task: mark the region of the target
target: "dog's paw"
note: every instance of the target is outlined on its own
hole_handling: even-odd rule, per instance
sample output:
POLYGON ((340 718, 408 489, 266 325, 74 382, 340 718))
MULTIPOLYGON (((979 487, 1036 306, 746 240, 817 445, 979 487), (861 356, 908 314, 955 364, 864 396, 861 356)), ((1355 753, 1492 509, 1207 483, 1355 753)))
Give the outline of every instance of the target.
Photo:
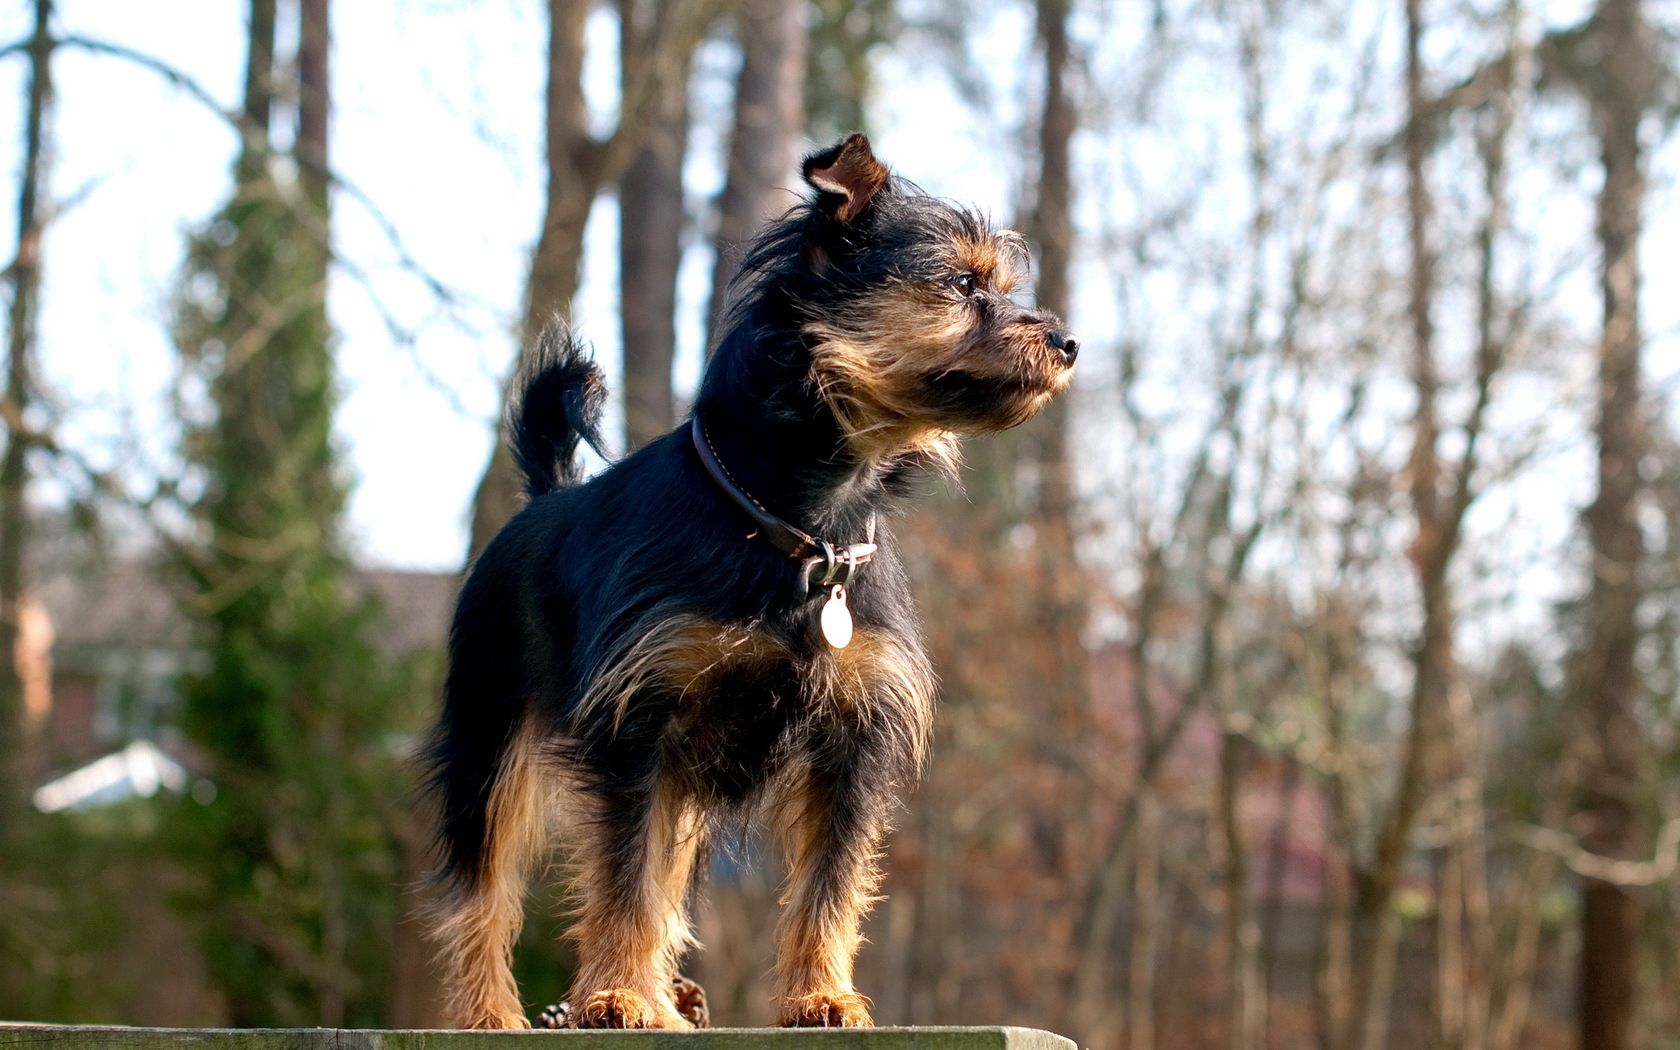
POLYGON ((562 1029, 571 1027, 571 1005, 567 1000, 547 1005, 541 1012, 535 1027, 546 1029, 562 1029))
POLYGON ((704 989, 694 981, 678 974, 673 979, 673 986, 672 990, 677 1012, 695 1028, 709 1028, 709 1010, 704 989))
POLYGON ((816 993, 783 999, 778 1024, 783 1027, 873 1027, 873 1021, 869 1012, 870 1002, 868 998, 856 992, 835 992, 831 993, 816 993))
POLYGON ((670 1026, 660 1016, 655 1007, 644 997, 630 989, 618 988, 595 992, 583 998, 571 1013, 571 1026, 578 1028, 611 1029, 639 1029, 670 1026))

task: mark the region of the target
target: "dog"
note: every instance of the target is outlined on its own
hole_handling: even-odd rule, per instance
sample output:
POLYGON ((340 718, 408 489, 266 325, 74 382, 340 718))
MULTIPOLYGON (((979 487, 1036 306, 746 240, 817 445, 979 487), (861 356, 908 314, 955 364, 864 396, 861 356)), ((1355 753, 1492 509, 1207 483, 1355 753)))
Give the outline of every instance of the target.
POLYGON ((1068 386, 1079 345, 1055 316, 1010 299, 1028 260, 1024 239, 894 177, 857 134, 802 161, 809 197, 766 228, 745 250, 731 309, 687 422, 585 481, 576 460, 580 440, 599 450, 603 376, 565 326, 548 328, 513 386, 507 428, 529 501, 479 555, 461 589, 453 622, 442 713, 428 752, 444 894, 432 927, 447 969, 447 1022, 463 1029, 529 1026, 510 967, 528 877, 549 848, 551 826, 564 841, 577 961, 567 1022, 580 1028, 687 1028, 697 1023, 693 986, 676 975, 678 959, 695 944, 688 916, 713 844, 756 814, 767 814, 783 838, 789 871, 775 938, 776 1021, 783 1026, 870 1026, 869 1002, 851 980, 862 920, 877 896, 882 845, 898 795, 919 777, 927 753, 937 690, 888 518, 930 473, 955 471, 959 437, 1017 426, 1068 386))

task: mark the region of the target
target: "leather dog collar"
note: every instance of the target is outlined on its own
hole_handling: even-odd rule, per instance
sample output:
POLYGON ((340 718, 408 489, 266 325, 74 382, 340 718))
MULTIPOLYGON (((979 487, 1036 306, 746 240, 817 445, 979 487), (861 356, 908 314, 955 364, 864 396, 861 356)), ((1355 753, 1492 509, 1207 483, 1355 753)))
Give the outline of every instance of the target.
POLYGON ((866 542, 846 545, 836 545, 802 530, 769 511, 735 481, 711 444, 703 423, 697 413, 691 417, 691 437, 698 456, 707 473, 720 489, 756 526, 747 538, 761 537, 791 558, 804 563, 800 578, 801 593, 807 593, 812 585, 824 587, 849 585, 858 570, 872 558, 878 548, 875 543, 876 517, 872 512, 866 527, 866 542))

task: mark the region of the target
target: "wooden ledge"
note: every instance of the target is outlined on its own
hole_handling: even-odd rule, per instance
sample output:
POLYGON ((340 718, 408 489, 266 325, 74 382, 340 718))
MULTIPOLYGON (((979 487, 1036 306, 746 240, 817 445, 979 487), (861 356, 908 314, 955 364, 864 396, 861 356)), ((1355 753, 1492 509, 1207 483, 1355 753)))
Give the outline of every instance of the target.
POLYGON ((926 1050, 1077 1050, 1071 1040, 1042 1030, 1013 1027, 915 1027, 859 1029, 708 1029, 690 1032, 652 1031, 482 1031, 318 1029, 187 1029, 17 1024, 0 1023, 0 1047, 34 1050, 340 1050, 513 1050, 516 1041, 561 1040, 566 1050, 652 1050, 679 1046, 683 1050, 926 1050))

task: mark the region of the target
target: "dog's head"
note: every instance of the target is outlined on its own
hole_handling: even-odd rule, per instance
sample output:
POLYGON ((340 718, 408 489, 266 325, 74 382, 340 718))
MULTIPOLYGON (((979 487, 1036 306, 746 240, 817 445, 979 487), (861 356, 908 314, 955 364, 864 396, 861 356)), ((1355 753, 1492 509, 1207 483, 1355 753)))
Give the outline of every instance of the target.
POLYGON ((860 134, 805 158, 801 172, 814 193, 800 230, 803 273, 794 293, 816 385, 859 455, 873 458, 920 451, 948 460, 957 435, 1003 430, 1029 419, 1069 384, 1079 344, 1052 313, 1023 307, 1010 297, 1027 276, 1027 242, 1015 231, 993 229, 981 215, 927 195, 892 176, 860 134))

